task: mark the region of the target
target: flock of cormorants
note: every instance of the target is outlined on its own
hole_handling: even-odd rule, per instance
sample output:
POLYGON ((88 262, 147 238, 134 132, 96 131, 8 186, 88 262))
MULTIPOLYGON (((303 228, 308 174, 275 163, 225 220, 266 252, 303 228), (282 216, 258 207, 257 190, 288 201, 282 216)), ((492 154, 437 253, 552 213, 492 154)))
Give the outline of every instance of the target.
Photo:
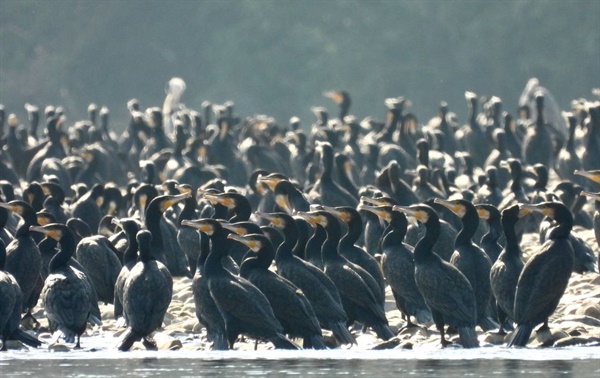
POLYGON ((572 230, 575 225, 594 230, 600 240, 600 102, 583 99, 574 100, 572 112, 564 114, 569 131, 563 133, 544 118, 544 94, 533 93, 532 106, 521 106, 517 117, 503 111, 499 97, 483 98, 467 91, 468 123, 460 125, 446 103, 440 105, 439 114, 424 125, 409 110, 409 101, 402 97, 385 99, 385 121, 369 117, 360 121, 350 114, 351 98, 345 90, 324 93, 339 106, 339 116, 331 117, 325 107, 312 108, 317 119, 306 133, 295 116, 286 126, 263 114, 239 118, 230 102, 221 105, 204 103, 198 112, 181 105, 143 109, 136 98, 127 103, 131 121, 119 138, 109 129, 109 110, 90 104, 89 119, 66 126, 62 107, 25 105, 28 126, 0 105, 0 330, 3 351, 11 338, 36 348, 42 344, 24 325, 37 323, 31 311, 41 305, 55 336, 78 346, 88 324, 102 324, 98 302, 111 303, 119 326, 126 327, 117 348, 126 351, 138 340, 149 348, 157 346, 150 335, 160 327, 173 295, 173 277, 190 277, 197 316, 215 350, 232 349, 240 336, 269 341, 275 348, 292 349, 306 348, 323 349, 334 346, 323 338, 323 329, 330 330, 337 345, 354 345, 356 333, 370 328, 382 341, 395 337, 384 310, 387 285, 409 328, 435 324, 443 346, 450 344, 445 335, 456 332, 464 348, 480 346, 475 328, 502 333, 513 331, 508 346, 526 346, 536 325, 546 327, 564 292, 572 272, 596 271, 593 250, 572 230), (525 261, 519 244, 525 232, 540 232, 540 248, 525 261), (587 197, 595 199, 595 214, 586 205, 587 197), (548 187, 551 178, 558 184, 548 187))

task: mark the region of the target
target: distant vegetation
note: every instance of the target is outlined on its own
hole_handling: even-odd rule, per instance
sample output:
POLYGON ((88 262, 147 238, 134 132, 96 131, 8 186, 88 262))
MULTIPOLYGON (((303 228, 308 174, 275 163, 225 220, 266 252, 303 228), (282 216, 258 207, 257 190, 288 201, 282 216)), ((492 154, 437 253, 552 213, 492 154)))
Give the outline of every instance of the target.
POLYGON ((505 101, 505 109, 514 112, 519 95, 528 79, 535 75, 555 96, 561 106, 568 107, 572 98, 590 95, 591 88, 600 84, 600 1, 363 1, 341 0, 315 1, 139 1, 1 0, 0 5, 0 102, 24 119, 23 103, 63 105, 71 121, 84 117, 90 101, 111 108, 114 129, 121 129, 127 121, 126 100, 137 96, 144 107, 161 105, 164 98, 164 85, 171 76, 181 76, 189 88, 182 99, 189 107, 196 108, 205 100, 216 102, 234 100, 238 114, 264 113, 275 116, 280 123, 287 123, 290 116, 299 115, 305 128, 314 121, 309 106, 325 104, 333 113, 335 106, 321 95, 324 90, 345 88, 353 97, 352 114, 383 117, 385 97, 404 95, 413 101, 413 110, 423 122, 435 114, 439 102, 444 99, 464 122, 466 108, 463 91, 471 90, 481 95, 498 95, 505 101))

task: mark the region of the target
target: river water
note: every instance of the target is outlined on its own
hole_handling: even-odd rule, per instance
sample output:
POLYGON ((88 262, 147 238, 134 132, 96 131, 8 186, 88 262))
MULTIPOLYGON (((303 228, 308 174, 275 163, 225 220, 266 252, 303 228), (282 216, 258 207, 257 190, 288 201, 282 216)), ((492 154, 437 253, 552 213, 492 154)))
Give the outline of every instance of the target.
POLYGON ((378 377, 394 376, 437 377, 510 377, 528 376, 539 377, 600 377, 600 347, 578 347, 545 349, 535 348, 509 349, 502 347, 488 347, 474 350, 451 349, 383 350, 374 351, 354 350, 301 351, 229 351, 225 352, 191 351, 149 351, 117 352, 110 350, 58 352, 38 351, 11 351, 0 353, 0 377, 18 376, 53 377, 121 377, 130 375, 152 377, 233 376, 355 376, 378 377))

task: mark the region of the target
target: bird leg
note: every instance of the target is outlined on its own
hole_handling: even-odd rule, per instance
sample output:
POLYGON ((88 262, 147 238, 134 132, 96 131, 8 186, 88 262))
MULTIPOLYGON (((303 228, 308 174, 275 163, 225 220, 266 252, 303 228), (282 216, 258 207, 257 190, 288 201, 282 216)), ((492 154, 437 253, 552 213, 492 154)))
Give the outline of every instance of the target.
POLYGON ((550 331, 548 323, 548 319, 546 319, 543 324, 543 325, 539 327, 536 331, 536 333, 545 332, 546 332, 550 331))
POLYGON ((155 341, 149 337, 144 337, 142 340, 143 345, 148 349, 151 350, 156 350, 158 349, 155 341))

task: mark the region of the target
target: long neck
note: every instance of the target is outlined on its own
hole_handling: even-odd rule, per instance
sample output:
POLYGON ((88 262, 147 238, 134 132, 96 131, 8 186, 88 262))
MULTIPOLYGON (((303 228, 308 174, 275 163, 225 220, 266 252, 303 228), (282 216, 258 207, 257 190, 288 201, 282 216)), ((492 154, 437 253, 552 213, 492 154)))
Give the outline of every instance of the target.
POLYGON ((288 258, 291 258, 293 255, 293 249, 298 241, 298 229, 295 222, 287 223, 283 231, 285 238, 283 243, 278 247, 276 257, 277 260, 288 258))
POLYGON ((132 262, 136 261, 138 248, 139 248, 135 233, 127 233, 128 245, 123 257, 123 264, 126 265, 132 262))
POLYGON ((234 223, 244 221, 248 221, 252 212, 251 206, 250 206, 249 202, 243 201, 242 201, 238 203, 238 204, 235 208, 235 216, 231 217, 229 221, 230 223, 234 223))
POLYGON ((515 225, 518 220, 517 216, 511 216, 503 215, 502 220, 502 226, 506 241, 504 250, 507 255, 515 257, 520 257, 521 252, 518 238, 515 231, 515 225))
POLYGON ((493 243, 497 242, 497 241, 500 237, 501 236, 500 231, 502 227, 500 223, 500 219, 491 219, 487 222, 489 223, 489 231, 483 236, 482 241, 483 243, 484 239, 486 242, 493 243))
POLYGON ((270 245, 266 244, 268 245, 264 245, 262 249, 258 251, 257 256, 257 263, 259 267, 265 270, 268 270, 275 257, 275 252, 274 248, 270 245))
POLYGON ((225 270, 222 265, 221 260, 226 254, 226 247, 225 247, 227 240, 225 231, 222 229, 217 229, 210 237, 210 253, 206 259, 205 270, 205 276, 209 277, 214 274, 225 272, 225 270))
POLYGON ((200 253, 197 262, 197 270, 200 274, 204 275, 204 267, 208 257, 210 253, 210 238, 205 234, 201 232, 198 232, 199 236, 200 246, 200 253))
POLYGON ((353 218, 348 222, 348 231, 345 236, 341 239, 340 244, 346 246, 351 246, 355 244, 358 239, 359 239, 363 229, 362 220, 360 217, 353 218))
POLYGON ((392 219, 386 231, 388 231, 385 235, 382 242, 382 246, 383 248, 396 245, 401 245, 403 241, 407 231, 407 221, 404 215, 396 212, 392 212, 392 219))
POLYGON ((321 249, 323 261, 325 262, 328 259, 335 258, 339 256, 338 250, 338 246, 341 236, 340 225, 331 223, 326 227, 327 237, 321 249))
POLYGON ((151 244, 153 249, 162 251, 164 246, 163 241, 160 223, 163 213, 158 202, 151 202, 147 209, 146 215, 144 220, 147 229, 151 232, 152 236, 152 240, 151 244))
POLYGON ((65 232, 59 241, 60 246, 60 250, 51 260, 49 264, 49 272, 53 273, 59 269, 67 266, 68 262, 72 256, 75 250, 75 241, 73 236, 71 233, 65 232))
POLYGON ((462 219, 462 227, 456 238, 455 243, 455 247, 462 245, 468 244, 472 243, 472 238, 476 231, 479 223, 479 219, 476 213, 468 211, 462 219))
POLYGON ((421 262, 430 259, 433 255, 432 249, 438 239, 440 231, 440 227, 439 220, 435 219, 431 219, 425 224, 426 230, 425 236, 421 239, 417 243, 414 249, 414 254, 415 262, 421 262))
POLYGON ((567 239, 569 238, 573 223, 572 216, 570 220, 558 221, 556 226, 552 228, 548 236, 549 239, 567 239))
POLYGON ((324 228, 318 225, 315 230, 313 236, 307 241, 304 255, 306 260, 310 261, 313 260, 322 260, 322 247, 324 242, 327 237, 327 234, 324 228))
POLYGON ((177 222, 179 226, 183 220, 192 220, 195 216, 195 212, 197 204, 197 202, 194 197, 193 195, 185 200, 184 207, 180 213, 177 222))

